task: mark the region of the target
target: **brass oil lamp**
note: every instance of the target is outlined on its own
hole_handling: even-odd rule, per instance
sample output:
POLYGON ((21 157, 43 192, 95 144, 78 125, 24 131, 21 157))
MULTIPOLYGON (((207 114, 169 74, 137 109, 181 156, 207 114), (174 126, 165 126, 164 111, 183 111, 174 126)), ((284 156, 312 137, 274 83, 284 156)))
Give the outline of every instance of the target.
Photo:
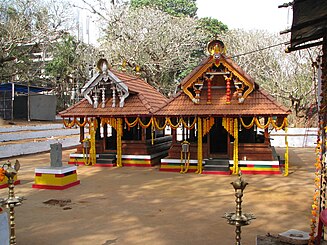
POLYGON ((17 159, 13 167, 9 161, 2 165, 3 170, 4 168, 4 173, 5 175, 8 179, 8 190, 9 188, 8 198, 4 199, 0 197, 0 204, 1 206, 9 209, 10 229, 10 245, 15 245, 16 243, 15 226, 15 218, 14 213, 15 215, 14 208, 17 206, 21 205, 23 200, 23 197, 16 197, 14 191, 14 182, 15 182, 14 178, 17 174, 18 170, 20 169, 20 165, 18 160, 17 159))
POLYGON ((240 172, 239 177, 239 178, 231 183, 232 184, 235 191, 236 203, 236 212, 224 213, 226 214, 222 217, 227 219, 228 224, 236 226, 235 231, 235 245, 241 245, 241 227, 244 226, 249 225, 251 220, 256 218, 253 214, 242 213, 242 202, 243 192, 245 188, 248 184, 247 182, 243 180, 240 172))

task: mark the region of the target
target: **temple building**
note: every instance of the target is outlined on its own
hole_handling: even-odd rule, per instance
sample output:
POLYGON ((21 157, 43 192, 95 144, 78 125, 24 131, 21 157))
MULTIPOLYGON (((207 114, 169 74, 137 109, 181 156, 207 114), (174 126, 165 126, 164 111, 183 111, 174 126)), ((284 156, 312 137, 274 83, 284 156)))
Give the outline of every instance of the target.
POLYGON ((246 173, 279 174, 283 172, 288 175, 288 147, 286 147, 285 157, 277 155, 274 149, 270 144, 269 129, 287 129, 287 117, 290 111, 275 100, 266 92, 227 55, 223 42, 215 40, 208 44, 208 54, 196 68, 182 80, 180 86, 181 90, 169 100, 139 77, 109 69, 109 63, 103 58, 97 63, 98 71, 82 89, 84 99, 60 113, 66 126, 70 127, 76 124, 81 127, 81 145, 77 147, 76 153, 70 155, 70 163, 104 166, 153 166, 158 164, 161 171, 192 172, 208 174, 219 174, 246 173), (87 124, 89 128, 89 136, 85 137, 84 128, 87 124))

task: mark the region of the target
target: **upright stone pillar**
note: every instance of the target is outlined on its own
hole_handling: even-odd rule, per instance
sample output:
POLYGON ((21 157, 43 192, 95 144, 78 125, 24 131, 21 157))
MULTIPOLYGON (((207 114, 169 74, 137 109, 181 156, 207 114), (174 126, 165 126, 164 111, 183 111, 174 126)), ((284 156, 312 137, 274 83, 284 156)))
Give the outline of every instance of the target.
POLYGON ((50 144, 50 166, 35 168, 35 184, 32 185, 33 188, 43 189, 62 190, 69 188, 76 185, 80 184, 80 180, 77 180, 77 171, 76 173, 77 167, 75 166, 63 166, 62 161, 62 144, 60 143, 50 144))

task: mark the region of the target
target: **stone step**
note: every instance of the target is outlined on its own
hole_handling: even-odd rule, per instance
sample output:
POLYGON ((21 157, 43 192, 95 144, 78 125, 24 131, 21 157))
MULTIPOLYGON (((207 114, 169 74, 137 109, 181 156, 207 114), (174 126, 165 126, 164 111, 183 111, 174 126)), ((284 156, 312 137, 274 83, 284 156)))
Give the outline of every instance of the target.
POLYGON ((99 159, 116 159, 116 154, 114 153, 107 153, 103 154, 99 154, 99 159))
POLYGON ((229 164, 229 160, 227 159, 207 159, 206 158, 205 163, 203 167, 203 170, 208 171, 219 171, 228 172, 230 171, 229 164))

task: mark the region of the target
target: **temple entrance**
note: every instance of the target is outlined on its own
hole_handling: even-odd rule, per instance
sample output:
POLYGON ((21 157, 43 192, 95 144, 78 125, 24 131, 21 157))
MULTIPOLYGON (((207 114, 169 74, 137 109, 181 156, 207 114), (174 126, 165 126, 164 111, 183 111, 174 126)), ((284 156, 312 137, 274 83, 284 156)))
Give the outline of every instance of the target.
POLYGON ((222 118, 215 118, 215 123, 212 127, 209 133, 209 140, 210 144, 209 151, 209 156, 213 158, 227 157, 227 153, 228 135, 227 131, 223 128, 222 123, 222 118))

